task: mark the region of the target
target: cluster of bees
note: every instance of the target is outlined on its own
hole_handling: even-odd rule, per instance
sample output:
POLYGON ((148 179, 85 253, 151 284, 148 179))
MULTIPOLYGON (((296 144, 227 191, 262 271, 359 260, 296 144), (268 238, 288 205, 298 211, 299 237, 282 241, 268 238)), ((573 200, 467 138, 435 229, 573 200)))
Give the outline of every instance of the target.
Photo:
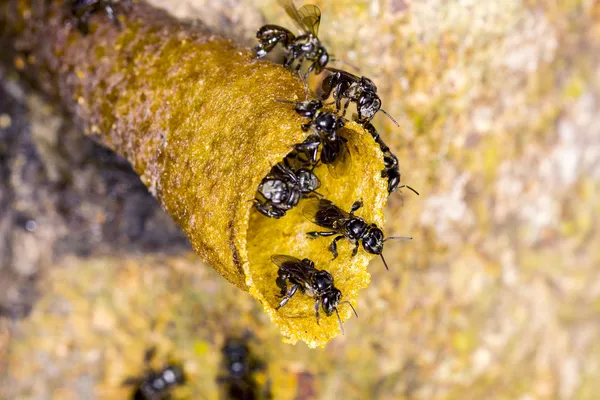
MULTIPOLYGON (((282 218, 304 198, 302 212, 306 218, 327 231, 315 231, 306 233, 312 238, 335 236, 329 247, 334 259, 338 256, 337 242, 345 238, 355 245, 352 256, 358 253, 360 242, 367 253, 380 255, 387 270, 387 264, 382 254, 384 242, 391 239, 411 239, 403 237, 384 237, 382 230, 373 223, 369 223, 354 213, 362 207, 362 201, 355 201, 349 212, 341 209, 318 192, 321 182, 314 172, 319 164, 327 165, 328 172, 336 179, 347 173, 351 165, 351 158, 346 139, 339 133, 346 123, 345 116, 350 103, 356 104, 357 114, 352 118, 370 133, 383 153, 384 168, 380 175, 387 179, 390 194, 402 187, 412 188, 400 184, 400 171, 397 159, 370 122, 380 110, 398 126, 397 122, 382 108, 376 85, 367 77, 360 77, 343 70, 326 67, 332 58, 317 36, 322 13, 315 5, 305 5, 297 9, 292 0, 278 0, 302 33, 298 37, 289 30, 277 25, 265 25, 259 29, 256 36, 259 42, 255 49, 257 59, 265 57, 279 45, 284 51, 283 65, 299 74, 304 65, 309 64, 302 78, 305 83, 306 97, 304 102, 277 101, 294 105, 296 113, 308 120, 299 127, 305 132, 311 133, 305 141, 294 146, 294 150, 281 162, 275 165, 258 187, 255 208, 266 217, 282 218), (311 72, 328 74, 322 83, 322 97, 310 99, 306 79, 311 72), (324 108, 324 102, 332 96, 337 111, 331 112, 324 108)), ((321 307, 328 317, 335 311, 342 331, 343 327, 337 309, 340 304, 347 303, 357 313, 348 301, 341 302, 342 294, 334 285, 334 279, 328 271, 316 269, 313 260, 278 254, 271 257, 272 262, 279 268, 276 280, 282 299, 277 309, 283 307, 298 290, 315 299, 315 309, 317 324, 321 307)))
MULTIPOLYGON (((312 238, 335 236, 329 247, 334 259, 338 256, 337 242, 345 238, 355 245, 351 256, 357 255, 360 243, 366 252, 380 256, 387 270, 389 268, 382 254, 384 241, 395 239, 412 239, 405 237, 385 237, 382 231, 376 224, 370 223, 355 214, 362 206, 360 199, 353 204, 349 212, 341 209, 318 192, 321 182, 314 172, 319 164, 327 165, 328 172, 336 179, 348 173, 352 162, 346 139, 340 133, 346 122, 345 116, 350 103, 356 104, 357 114, 352 118, 369 132, 382 151, 384 167, 380 175, 388 181, 387 189, 390 194, 405 186, 417 194, 410 186, 400 185, 401 175, 397 158, 385 143, 371 122, 379 110, 387 116, 398 126, 397 122, 382 108, 376 85, 367 76, 360 77, 343 70, 327 67, 328 63, 334 60, 318 38, 318 31, 321 19, 320 9, 313 5, 305 5, 297 9, 292 0, 278 0, 302 33, 298 37, 284 27, 269 24, 260 28, 257 33, 258 44, 255 48, 256 58, 262 59, 278 46, 284 50, 284 66, 300 74, 301 69, 308 64, 306 71, 302 76, 306 89, 306 100, 301 102, 277 101, 292 104, 297 114, 308 120, 299 127, 305 132, 312 132, 304 142, 294 145, 294 150, 281 162, 275 165, 258 187, 254 205, 257 210, 266 217, 281 218, 304 199, 303 213, 306 218, 327 231, 314 231, 306 233, 312 238), (325 72, 327 76, 322 83, 322 97, 310 99, 305 79, 313 72, 317 74, 325 72), (324 101, 333 96, 336 112, 331 112, 324 108, 324 101)), ((317 269, 313 261, 307 258, 299 259, 290 255, 272 255, 271 260, 279 268, 276 280, 282 299, 277 309, 283 307, 295 294, 298 290, 315 299, 315 309, 317 324, 321 307, 328 317, 335 311, 343 333, 343 328, 337 307, 346 302, 358 315, 349 301, 341 302, 342 294, 334 285, 334 279, 329 272, 317 269)), ((88 20, 94 14, 102 11, 119 27, 114 8, 116 0, 66 0, 66 5, 80 32, 85 35, 88 31, 88 20)))
MULTIPOLYGON (((248 400, 261 399, 272 399, 271 390, 269 379, 264 383, 259 382, 257 375, 265 372, 266 364, 252 352, 249 345, 252 335, 248 331, 245 335, 228 337, 221 349, 221 371, 217 378, 223 398, 248 400)), ((123 382, 123 386, 130 386, 134 388, 130 397, 133 400, 163 400, 170 399, 172 390, 177 387, 185 384, 187 379, 182 366, 175 363, 171 363, 158 370, 148 367, 142 376, 129 378, 123 382)), ((149 366, 156 353, 156 348, 152 347, 146 351, 144 357, 144 363, 149 366)))

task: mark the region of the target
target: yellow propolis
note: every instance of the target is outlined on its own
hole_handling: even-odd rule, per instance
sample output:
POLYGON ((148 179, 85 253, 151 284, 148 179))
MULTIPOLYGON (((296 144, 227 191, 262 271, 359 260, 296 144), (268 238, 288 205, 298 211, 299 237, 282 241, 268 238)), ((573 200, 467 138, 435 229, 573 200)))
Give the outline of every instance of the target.
MULTIPOLYGON (((279 103, 275 99, 304 100, 304 88, 298 77, 282 67, 267 61, 254 61, 250 51, 238 47, 228 40, 197 27, 188 26, 141 2, 120 9, 120 30, 102 14, 95 15, 90 21, 90 33, 83 37, 65 18, 62 2, 22 1, 1 4, 0 22, 10 28, 3 39, 19 40, 17 50, 36 62, 25 68, 50 95, 57 95, 85 132, 128 159, 149 189, 187 234, 195 251, 226 279, 258 299, 272 320, 291 343, 303 339, 310 347, 323 346, 340 332, 336 316, 322 316, 318 326, 315 319, 313 299, 299 292, 285 307, 277 311, 279 288, 274 284, 278 268, 269 260, 273 253, 312 258, 318 268, 329 270, 345 299, 356 305, 359 290, 368 286, 370 277, 365 268, 373 256, 361 249, 356 257, 351 257, 351 244, 344 240, 339 243, 340 256, 332 262, 328 238, 309 239, 305 233, 319 228, 302 216, 302 203, 279 220, 263 217, 251 205, 258 185, 271 168, 291 151, 291 147, 308 137, 299 127, 307 121, 298 116, 291 105, 279 103)), ((319 192, 347 211, 355 200, 362 199, 364 206, 357 214, 381 226, 387 194, 385 181, 380 177, 383 166, 382 154, 371 136, 355 123, 348 123, 342 133, 348 140, 353 168, 346 176, 335 180, 323 165, 315 170, 323 184, 319 192)), ((348 305, 340 305, 340 315, 344 321, 353 313, 348 305)))

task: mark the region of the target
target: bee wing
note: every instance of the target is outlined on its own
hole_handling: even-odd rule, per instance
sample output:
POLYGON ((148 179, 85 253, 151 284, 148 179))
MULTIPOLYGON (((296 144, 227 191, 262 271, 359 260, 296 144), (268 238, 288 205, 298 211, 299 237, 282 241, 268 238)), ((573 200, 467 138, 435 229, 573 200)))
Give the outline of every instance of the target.
POLYGON ((320 23, 321 13, 317 6, 310 5, 304 5, 299 11, 295 6, 293 0, 278 0, 278 2, 285 10, 289 17, 293 20, 300 30, 317 36, 318 28, 320 23), (313 6, 316 10, 312 10, 313 6))
POLYGON ((335 178, 337 179, 349 173, 352 164, 351 157, 347 144, 345 140, 340 139, 336 142, 338 147, 337 155, 331 163, 327 164, 329 173, 335 178))
POLYGON ((328 200, 320 198, 312 198, 306 200, 303 209, 303 213, 306 218, 312 222, 322 227, 330 229, 335 229, 335 222, 349 218, 349 214, 338 207, 335 204, 328 200))
POLYGON ((321 11, 317 6, 310 4, 307 5, 305 5, 298 10, 298 14, 300 15, 303 26, 305 27, 307 31, 317 37, 320 24, 321 16, 321 11))
POLYGON ((280 268, 284 268, 284 269, 289 265, 297 264, 301 264, 301 260, 298 259, 294 257, 288 255, 284 255, 278 254, 276 255, 272 255, 271 257, 271 261, 280 268))
POLYGON ((272 262, 278 266, 281 269, 290 274, 294 276, 294 278, 307 284, 310 284, 313 270, 315 269, 310 269, 305 266, 302 261, 294 257, 287 255, 272 255, 271 258, 272 262))

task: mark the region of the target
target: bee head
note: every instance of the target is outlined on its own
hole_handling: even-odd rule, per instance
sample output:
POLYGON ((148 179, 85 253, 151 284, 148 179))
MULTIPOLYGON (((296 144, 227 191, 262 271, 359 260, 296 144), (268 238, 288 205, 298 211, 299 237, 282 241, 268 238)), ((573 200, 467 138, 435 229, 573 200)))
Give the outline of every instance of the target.
POLYGON ((297 113, 303 117, 309 118, 313 118, 323 106, 322 101, 314 99, 313 100, 301 102, 297 103, 295 109, 297 113))
POLYGON ((326 294, 322 296, 322 305, 323 309, 327 316, 329 316, 335 311, 337 311, 337 307, 342 297, 341 292, 337 288, 333 287, 326 294))
POLYGON ((374 223, 369 228, 368 232, 364 235, 363 240, 363 246, 366 251, 372 254, 381 254, 383 249, 384 240, 384 236, 382 230, 378 228, 374 223))
POLYGON ((336 134, 339 129, 344 126, 344 122, 343 118, 337 117, 334 113, 328 112, 322 113, 315 119, 316 130, 327 135, 329 139, 334 141, 337 139, 336 134))
POLYGON ((325 68, 329 61, 329 55, 325 47, 319 44, 319 46, 317 52, 318 59, 317 60, 317 66, 315 67, 315 71, 317 74, 319 73, 325 68))
POLYGON ((381 108, 381 101, 378 95, 373 91, 368 90, 363 92, 359 99, 358 104, 359 118, 359 122, 363 123, 365 122, 369 122, 381 108))

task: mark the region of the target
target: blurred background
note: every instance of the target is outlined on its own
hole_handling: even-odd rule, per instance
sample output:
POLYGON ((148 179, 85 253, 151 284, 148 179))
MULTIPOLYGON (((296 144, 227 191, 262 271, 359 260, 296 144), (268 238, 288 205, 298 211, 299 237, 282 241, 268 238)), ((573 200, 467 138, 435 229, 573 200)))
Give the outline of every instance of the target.
MULTIPOLYGON (((340 396, 349 399, 597 399, 600 395, 600 219, 600 4, 595 0, 371 0, 312 0, 324 13, 319 35, 336 57, 355 65, 376 83, 385 108, 401 125, 397 128, 381 114, 374 123, 400 160, 403 182, 421 192, 419 197, 407 190, 390 196, 385 230, 388 235, 411 235, 413 242, 386 244, 387 273, 379 260, 371 263, 372 285, 362 292, 357 308, 360 318, 345 323, 346 332, 321 350, 283 344, 279 333, 249 295, 233 287, 193 254, 186 239, 123 160, 85 138, 60 111, 22 83, 11 65, 0 65, 0 399, 127 399, 135 388, 122 385, 125 380, 174 363, 183 366, 188 382, 173 392, 174 398, 208 399, 225 398, 231 381, 227 352, 221 351, 229 338, 239 338, 256 367, 246 367, 260 396, 270 392, 274 399, 328 399, 340 396), (150 361, 143 357, 153 347, 156 353, 150 361)), ((275 0, 151 0, 179 18, 203 22, 247 46, 253 45, 256 29, 267 22, 294 28, 275 0)))

